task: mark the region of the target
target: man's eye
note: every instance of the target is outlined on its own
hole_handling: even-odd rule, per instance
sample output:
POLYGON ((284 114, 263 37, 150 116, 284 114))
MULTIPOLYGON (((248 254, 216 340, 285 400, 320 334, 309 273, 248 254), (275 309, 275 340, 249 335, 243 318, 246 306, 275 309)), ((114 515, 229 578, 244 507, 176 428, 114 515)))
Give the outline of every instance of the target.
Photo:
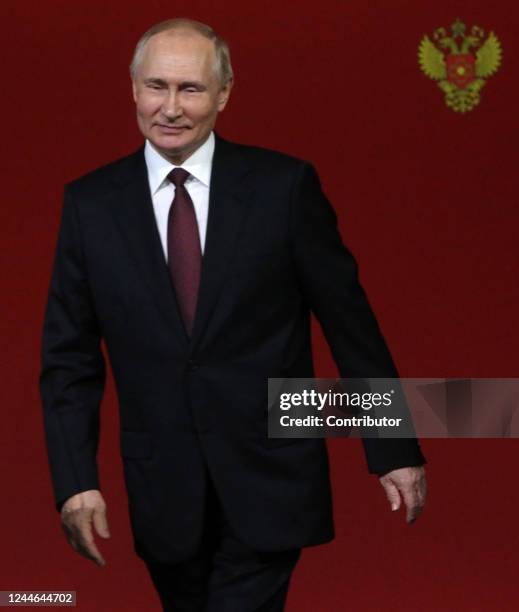
POLYGON ((146 87, 153 89, 158 90, 162 88, 161 85, 151 83, 146 85, 148 86, 146 87))

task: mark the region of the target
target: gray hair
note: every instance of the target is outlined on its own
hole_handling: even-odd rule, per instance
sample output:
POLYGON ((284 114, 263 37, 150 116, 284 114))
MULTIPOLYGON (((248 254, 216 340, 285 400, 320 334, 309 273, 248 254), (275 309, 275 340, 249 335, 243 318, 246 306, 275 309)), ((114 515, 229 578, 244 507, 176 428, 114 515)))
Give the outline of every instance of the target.
POLYGON ((132 78, 135 78, 136 73, 143 56, 146 45, 152 36, 162 32, 178 30, 191 30, 200 34, 214 43, 215 49, 215 71, 222 87, 225 87, 233 78, 233 72, 231 64, 230 53, 228 45, 211 27, 201 22, 186 18, 175 18, 158 23, 145 32, 136 45, 133 57, 130 66, 130 71, 132 78))

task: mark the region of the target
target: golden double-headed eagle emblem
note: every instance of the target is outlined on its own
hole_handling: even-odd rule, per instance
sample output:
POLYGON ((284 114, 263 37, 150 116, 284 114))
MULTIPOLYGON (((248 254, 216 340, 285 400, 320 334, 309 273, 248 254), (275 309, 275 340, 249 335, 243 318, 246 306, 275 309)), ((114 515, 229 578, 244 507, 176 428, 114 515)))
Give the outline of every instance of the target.
POLYGON ((502 45, 493 31, 486 36, 484 30, 478 26, 473 26, 468 34, 466 31, 466 25, 458 19, 451 25, 451 36, 444 27, 436 28, 432 36, 432 41, 426 34, 419 45, 419 63, 421 68, 426 75, 437 82, 439 87, 445 94, 445 102, 454 111, 464 113, 475 108, 480 103, 480 93, 486 82, 487 78, 493 75, 499 68, 502 58, 502 45))

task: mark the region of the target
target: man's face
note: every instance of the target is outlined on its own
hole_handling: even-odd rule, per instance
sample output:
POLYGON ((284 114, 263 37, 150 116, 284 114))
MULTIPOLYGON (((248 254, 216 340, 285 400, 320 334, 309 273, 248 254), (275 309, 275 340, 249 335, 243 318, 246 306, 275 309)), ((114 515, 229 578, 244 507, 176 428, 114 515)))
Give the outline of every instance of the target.
POLYGON ((178 165, 190 156, 206 140, 214 126, 218 114, 225 106, 230 93, 232 82, 222 88, 215 71, 215 52, 213 42, 197 33, 189 31, 170 31, 155 35, 148 41, 133 81, 133 96, 136 104, 138 124, 143 134, 161 155, 178 165))

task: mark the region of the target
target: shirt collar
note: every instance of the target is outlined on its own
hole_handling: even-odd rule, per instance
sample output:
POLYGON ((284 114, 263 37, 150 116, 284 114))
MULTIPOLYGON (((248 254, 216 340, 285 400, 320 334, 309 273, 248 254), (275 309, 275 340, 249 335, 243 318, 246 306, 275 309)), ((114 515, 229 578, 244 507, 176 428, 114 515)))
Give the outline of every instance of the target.
POLYGON ((179 166, 173 164, 160 155, 147 139, 145 143, 144 155, 148 173, 148 177, 151 194, 154 195, 163 185, 170 171, 177 167, 181 167, 188 171, 192 176, 209 188, 212 162, 215 146, 215 138, 212 131, 206 141, 179 166))

